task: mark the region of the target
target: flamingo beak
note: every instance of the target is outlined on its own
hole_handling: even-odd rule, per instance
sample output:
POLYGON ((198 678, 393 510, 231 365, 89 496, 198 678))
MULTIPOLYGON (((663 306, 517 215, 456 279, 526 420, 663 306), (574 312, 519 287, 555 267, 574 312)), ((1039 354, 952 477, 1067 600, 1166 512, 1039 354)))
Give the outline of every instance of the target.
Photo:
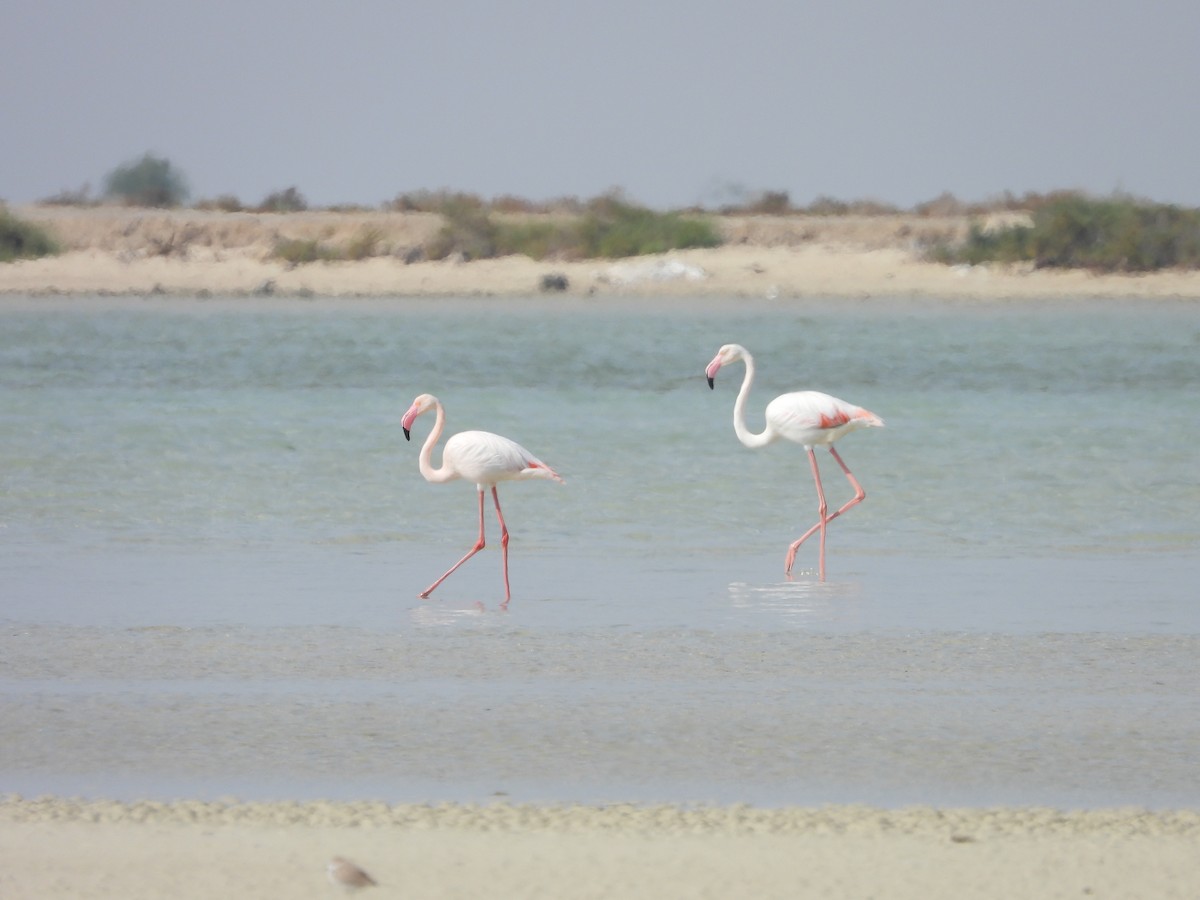
POLYGON ((411 441, 410 428, 420 412, 415 401, 401 418, 400 422, 405 436, 406 441, 411 441))
POLYGON ((722 363, 719 354, 706 368, 706 377, 710 389, 714 389, 714 378, 721 367, 722 363))

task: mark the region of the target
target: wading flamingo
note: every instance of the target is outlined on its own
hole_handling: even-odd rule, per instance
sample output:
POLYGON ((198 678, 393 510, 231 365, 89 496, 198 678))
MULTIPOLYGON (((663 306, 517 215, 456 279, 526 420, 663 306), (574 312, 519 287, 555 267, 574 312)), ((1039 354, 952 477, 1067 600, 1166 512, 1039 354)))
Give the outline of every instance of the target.
POLYGON ((736 344, 727 344, 721 348, 705 370, 710 389, 714 387, 714 377, 723 366, 741 360, 745 366, 745 375, 734 405, 734 431, 741 443, 750 448, 765 446, 781 438, 803 445, 807 451, 819 501, 819 521, 788 547, 785 563, 785 574, 790 577, 797 550, 816 531, 820 531, 819 579, 825 581, 825 550, 827 524, 866 498, 865 492, 833 446, 834 442, 851 431, 870 426, 883 427, 884 421, 872 412, 821 392, 803 391, 780 395, 768 404, 765 411, 766 428, 756 435, 745 424, 745 405, 755 376, 754 359, 745 348, 736 344), (814 445, 825 445, 845 474, 856 495, 833 513, 829 515, 814 449, 814 445))
POLYGON ((564 482, 559 475, 521 446, 508 438, 484 431, 468 431, 457 433, 448 439, 442 452, 442 467, 434 468, 431 459, 433 450, 442 435, 445 423, 445 413, 441 402, 433 395, 423 394, 416 398, 400 420, 406 440, 411 440, 410 431, 415 418, 432 409, 436 411, 435 423, 419 454, 419 472, 430 483, 443 483, 461 478, 475 483, 478 491, 479 535, 475 545, 456 563, 419 596, 424 600, 453 572, 485 546, 484 517, 484 490, 490 487, 501 532, 501 543, 506 607, 510 599, 508 556, 509 533, 501 510, 497 488, 499 481, 545 479, 564 482))

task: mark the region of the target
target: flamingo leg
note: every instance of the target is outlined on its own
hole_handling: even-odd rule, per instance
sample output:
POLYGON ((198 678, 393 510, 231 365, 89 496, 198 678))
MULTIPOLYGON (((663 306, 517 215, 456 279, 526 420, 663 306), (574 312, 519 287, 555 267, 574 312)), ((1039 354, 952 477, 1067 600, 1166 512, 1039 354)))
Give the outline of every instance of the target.
MULTIPOLYGON (((499 500, 497 487, 493 484, 492 492, 495 508, 501 531, 501 541, 503 576, 505 589, 505 596, 504 607, 508 604, 511 597, 509 583, 508 548, 509 540, 509 533, 503 517, 499 500)), ((481 496, 481 517, 482 515, 482 494, 481 496)))
POLYGON ((841 468, 855 491, 855 495, 840 508, 831 514, 825 515, 827 509, 814 452, 810 449, 809 454, 818 492, 820 516, 820 520, 789 547, 785 563, 785 574, 790 576, 796 553, 801 545, 816 531, 821 530, 821 544, 819 568, 819 578, 824 581, 825 575, 824 554, 826 531, 828 523, 865 499, 866 493, 832 444, 828 449, 841 468))
POLYGON ((484 495, 481 488, 478 492, 479 526, 479 535, 476 543, 465 555, 423 592, 418 596, 422 599, 427 599, 432 592, 448 577, 475 554, 485 547, 484 514, 484 495))

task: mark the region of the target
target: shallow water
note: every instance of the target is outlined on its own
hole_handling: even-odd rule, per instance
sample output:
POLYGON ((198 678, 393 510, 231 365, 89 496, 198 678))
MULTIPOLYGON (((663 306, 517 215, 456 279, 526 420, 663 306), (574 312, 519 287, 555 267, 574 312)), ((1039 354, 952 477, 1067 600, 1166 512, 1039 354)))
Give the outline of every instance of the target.
MULTIPOLYGON (((1183 302, 957 306, 909 301, 856 303, 500 301, 9 300, 0 303, 0 586, 0 688, 7 726, 0 733, 0 788, 109 796, 377 797, 381 799, 807 803, 811 802, 1200 805, 1200 608, 1194 587, 1200 579, 1200 305, 1183 302), (710 393, 702 369, 725 341, 748 345, 760 367, 748 414, 755 430, 772 395, 807 386, 874 409, 889 425, 850 435, 838 446, 870 497, 830 527, 827 583, 815 581, 815 546, 802 548, 795 582, 782 579, 785 547, 815 519, 815 496, 803 451, 783 444, 752 452, 736 442, 729 419, 741 369, 723 370, 710 393), (495 542, 423 602, 415 597, 474 541, 475 493, 467 484, 427 485, 416 472, 416 454, 432 423, 422 417, 406 445, 397 420, 414 395, 429 390, 446 402, 449 431, 484 427, 520 440, 568 480, 505 486, 514 600, 504 612, 495 542)), ((821 453, 831 506, 850 496, 843 477, 821 453)))

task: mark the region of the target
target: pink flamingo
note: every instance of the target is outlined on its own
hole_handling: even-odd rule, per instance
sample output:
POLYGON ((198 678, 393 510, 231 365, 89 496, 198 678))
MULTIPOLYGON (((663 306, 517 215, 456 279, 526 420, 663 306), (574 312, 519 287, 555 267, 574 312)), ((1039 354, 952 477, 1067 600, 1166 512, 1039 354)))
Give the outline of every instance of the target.
POLYGON ((410 440, 410 430, 415 418, 431 409, 436 410, 435 423, 419 454, 419 472, 430 483, 443 483, 462 478, 475 483, 478 491, 479 521, 479 536, 474 546, 456 563, 419 596, 425 600, 451 574, 485 546, 484 511, 484 490, 490 487, 500 527, 506 607, 510 599, 508 556, 509 533, 500 506, 497 487, 498 482, 539 478, 563 482, 562 478, 548 466, 518 444, 506 437, 483 431, 468 431, 457 433, 448 439, 443 450, 441 468, 434 468, 431 459, 433 449, 441 437, 445 423, 445 413, 441 402, 433 395, 423 394, 416 398, 400 420, 406 440, 410 440))
POLYGON ((844 435, 862 427, 884 427, 884 421, 872 412, 821 392, 805 391, 783 394, 770 401, 765 410, 766 428, 756 435, 745 424, 745 405, 755 374, 754 359, 741 345, 729 344, 722 346, 705 371, 710 388, 714 388, 714 377, 723 366, 741 360, 745 366, 745 375, 734 405, 734 431, 741 443, 750 448, 765 446, 781 438, 803 445, 808 454, 819 501, 819 521, 788 547, 785 563, 785 574, 790 578, 797 550, 816 530, 820 532, 819 579, 825 581, 825 548, 828 523, 865 499, 865 492, 832 444, 844 435), (854 497, 833 513, 829 515, 814 449, 814 445, 825 445, 844 472, 855 492, 854 497))

